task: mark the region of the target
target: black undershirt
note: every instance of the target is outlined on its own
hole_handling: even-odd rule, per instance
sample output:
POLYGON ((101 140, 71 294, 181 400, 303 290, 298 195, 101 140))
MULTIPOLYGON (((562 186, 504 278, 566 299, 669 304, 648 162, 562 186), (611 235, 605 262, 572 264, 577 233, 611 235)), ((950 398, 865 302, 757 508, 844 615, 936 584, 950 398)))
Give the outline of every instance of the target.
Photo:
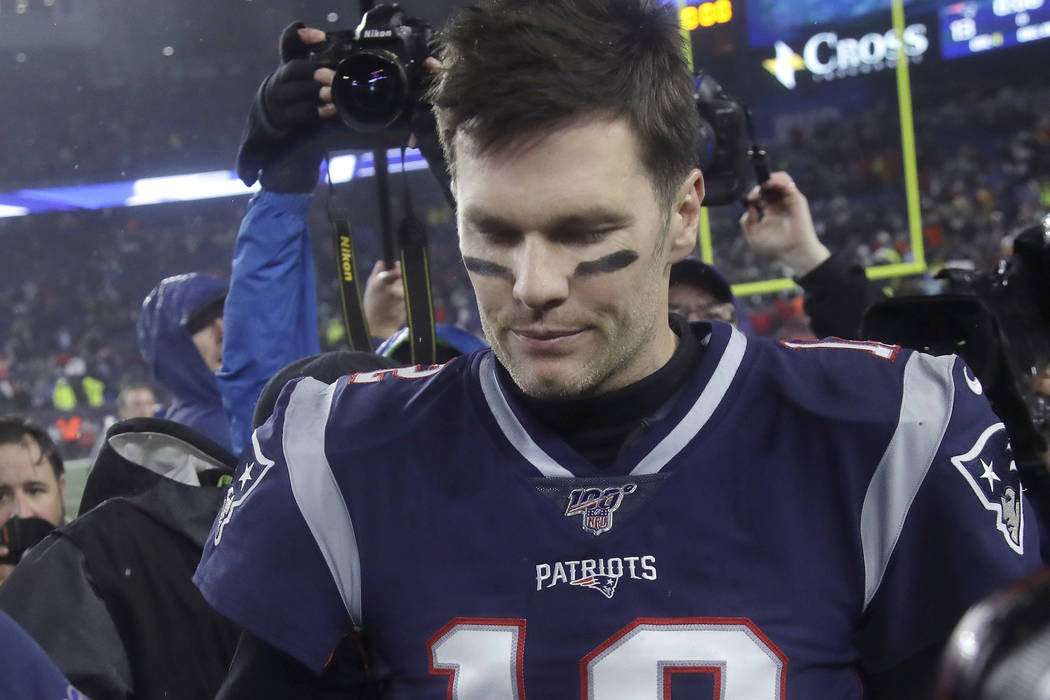
POLYGON ((679 389, 702 355, 703 348, 683 317, 671 314, 668 322, 679 339, 676 350, 664 366, 649 376, 623 388, 593 397, 561 399, 538 399, 525 395, 514 383, 505 369, 497 363, 503 385, 526 410, 530 416, 557 435, 588 460, 599 467, 609 466, 637 436, 647 429, 679 389))

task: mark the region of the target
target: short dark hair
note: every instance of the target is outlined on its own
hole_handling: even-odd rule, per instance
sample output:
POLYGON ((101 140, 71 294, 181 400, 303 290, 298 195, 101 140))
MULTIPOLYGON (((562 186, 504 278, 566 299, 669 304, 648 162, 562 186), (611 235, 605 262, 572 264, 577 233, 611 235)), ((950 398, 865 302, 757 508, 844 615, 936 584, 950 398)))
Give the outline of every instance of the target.
POLYGON ((693 81, 683 50, 683 42, 674 8, 652 0, 491 0, 482 5, 465 8, 455 13, 437 38, 444 67, 429 93, 450 172, 455 173, 454 138, 458 131, 470 135, 482 154, 523 146, 541 136, 585 116, 625 118, 638 138, 641 159, 662 202, 669 202, 687 173, 695 166, 699 119, 693 97, 693 81))
POLYGON ((9 444, 16 444, 27 445, 27 438, 32 438, 41 452, 40 460, 47 458, 53 469, 57 481, 64 472, 64 464, 56 446, 44 428, 20 416, 9 415, 0 417, 0 445, 9 444))

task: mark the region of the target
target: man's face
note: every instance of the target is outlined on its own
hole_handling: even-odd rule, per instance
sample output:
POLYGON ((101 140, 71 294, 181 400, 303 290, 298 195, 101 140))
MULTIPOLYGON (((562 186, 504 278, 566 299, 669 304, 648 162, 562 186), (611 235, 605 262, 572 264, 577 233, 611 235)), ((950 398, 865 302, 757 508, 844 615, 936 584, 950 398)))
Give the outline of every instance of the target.
POLYGON ((5 522, 12 516, 41 518, 57 526, 61 525, 64 517, 64 499, 65 477, 57 479, 50 461, 41 455, 40 448, 31 437, 27 437, 22 443, 0 444, 0 522, 5 522))
POLYGON ((156 401, 154 393, 151 389, 144 387, 138 387, 127 391, 121 404, 118 409, 119 417, 123 420, 140 417, 150 417, 154 415, 156 401))
POLYGON ((216 372, 220 369, 222 361, 223 317, 218 317, 212 323, 193 334, 192 339, 210 371, 216 372))
POLYGON ((484 332, 497 357, 523 392, 536 397, 571 397, 604 393, 628 385, 659 369, 673 353, 676 338, 666 322, 669 264, 685 257, 692 248, 703 187, 699 172, 694 170, 670 204, 659 203, 650 177, 639 158, 637 140, 624 120, 582 120, 553 132, 522 148, 479 155, 469 137, 456 135, 457 173, 455 188, 461 252, 476 292, 484 332))
MULTIPOLYGON (((41 455, 39 447, 31 437, 27 437, 23 442, 17 443, 0 444, 0 523, 5 523, 14 515, 24 518, 35 517, 43 519, 58 527, 64 519, 64 500, 65 477, 57 480, 50 461, 41 455)), ((15 567, 6 563, 0 565, 0 583, 9 576, 15 567)), ((0 547, 0 556, 8 556, 7 547, 0 547)))
POLYGON ((675 284, 669 288, 669 310, 682 316, 688 321, 717 320, 737 326, 737 318, 735 306, 730 302, 720 302, 708 292, 688 284, 675 284))

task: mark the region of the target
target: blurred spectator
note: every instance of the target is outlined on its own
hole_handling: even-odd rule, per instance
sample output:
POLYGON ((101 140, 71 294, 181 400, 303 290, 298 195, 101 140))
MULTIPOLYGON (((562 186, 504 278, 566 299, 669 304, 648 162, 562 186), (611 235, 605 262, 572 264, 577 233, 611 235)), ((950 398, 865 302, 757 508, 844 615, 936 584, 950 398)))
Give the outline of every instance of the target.
MULTIPOLYGON (((156 411, 156 398, 151 386, 145 382, 133 381, 122 386, 117 398, 117 420, 126 420, 132 418, 153 416, 156 411)), ((109 425, 104 426, 108 429, 109 425)))
POLYGON ((156 414, 157 408, 157 400, 152 388, 147 382, 133 380, 124 382, 116 399, 117 409, 117 416, 109 415, 104 417, 97 439, 92 449, 89 460, 91 464, 95 462, 110 427, 116 422, 136 418, 150 417, 156 414))
POLYGON ((671 265, 669 285, 669 310, 682 316, 688 321, 717 320, 736 326, 738 321, 734 298, 730 287, 723 276, 714 267, 694 258, 687 258, 671 265))
POLYGON ((23 550, 35 543, 51 528, 59 526, 65 519, 64 495, 66 483, 63 462, 50 438, 45 430, 18 417, 0 417, 0 523, 4 524, 5 540, 9 541, 15 532, 32 540, 11 542, 11 547, 0 544, 0 582, 4 581, 12 572, 23 550), (12 517, 23 521, 16 527, 11 521, 12 517))
POLYGON ((228 285, 213 277, 198 273, 191 273, 167 278, 161 281, 143 302, 137 326, 140 349, 157 382, 165 386, 174 396, 173 403, 159 416, 190 426, 226 448, 230 448, 230 426, 223 409, 215 374, 222 363, 223 307, 228 285))

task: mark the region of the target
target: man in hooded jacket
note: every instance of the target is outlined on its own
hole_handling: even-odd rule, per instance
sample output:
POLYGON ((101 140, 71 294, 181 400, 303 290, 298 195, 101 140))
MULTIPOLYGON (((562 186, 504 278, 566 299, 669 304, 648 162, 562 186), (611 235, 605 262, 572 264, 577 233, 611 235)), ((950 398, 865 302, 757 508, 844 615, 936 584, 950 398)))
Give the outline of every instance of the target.
POLYGON ((169 390, 175 399, 158 417, 184 424, 198 431, 226 449, 231 449, 230 424, 224 409, 215 374, 222 362, 223 308, 228 286, 221 280, 199 272, 167 277, 159 283, 144 300, 137 324, 137 331, 140 350, 156 381, 169 390))

